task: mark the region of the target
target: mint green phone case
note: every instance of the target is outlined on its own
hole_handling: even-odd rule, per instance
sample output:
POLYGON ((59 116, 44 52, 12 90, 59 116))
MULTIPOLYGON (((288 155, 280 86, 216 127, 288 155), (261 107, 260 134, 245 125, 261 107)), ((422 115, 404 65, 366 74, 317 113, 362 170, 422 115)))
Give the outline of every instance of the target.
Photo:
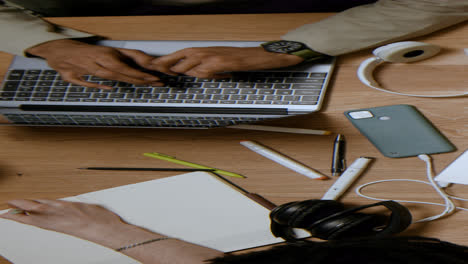
POLYGON ((450 152, 457 149, 440 131, 413 106, 409 105, 391 105, 382 107, 368 108, 346 111, 345 115, 358 130, 386 157, 397 158, 415 156, 422 154, 432 154, 450 152))

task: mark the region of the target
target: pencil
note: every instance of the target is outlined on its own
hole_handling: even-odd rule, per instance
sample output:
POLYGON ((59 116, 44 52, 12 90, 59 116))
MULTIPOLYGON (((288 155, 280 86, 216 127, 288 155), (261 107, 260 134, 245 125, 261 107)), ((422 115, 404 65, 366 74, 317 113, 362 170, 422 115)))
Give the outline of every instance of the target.
POLYGON ((317 130, 298 128, 278 127, 274 126, 254 125, 240 124, 238 125, 234 125, 228 126, 225 128, 243 129, 252 130, 269 131, 273 132, 294 133, 303 134, 322 135, 329 135, 333 133, 331 131, 321 130, 317 130))
POLYGON ((112 170, 131 171, 216 171, 213 169, 201 169, 175 168, 139 168, 121 167, 86 167, 82 168, 77 169, 96 170, 112 170))
POLYGON ((236 184, 232 182, 218 174, 214 172, 212 173, 219 179, 231 185, 236 188, 246 196, 261 205, 269 210, 271 210, 277 206, 277 205, 266 199, 260 195, 255 193, 252 193, 248 191, 236 184))
POLYGON ((231 177, 246 178, 245 176, 235 173, 206 166, 182 160, 176 159, 175 157, 155 152, 151 152, 153 153, 143 153, 144 156, 150 157, 167 161, 183 165, 194 168, 203 169, 207 169, 212 170, 217 173, 231 177))

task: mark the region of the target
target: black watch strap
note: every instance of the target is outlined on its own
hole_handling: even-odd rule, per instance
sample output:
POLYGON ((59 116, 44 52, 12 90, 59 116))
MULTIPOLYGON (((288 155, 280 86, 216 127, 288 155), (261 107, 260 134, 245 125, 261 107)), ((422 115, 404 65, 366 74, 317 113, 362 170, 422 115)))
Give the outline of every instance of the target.
POLYGON ((317 52, 311 49, 301 42, 285 40, 275 40, 260 44, 266 51, 271 52, 281 53, 294 55, 298 56, 302 58, 306 61, 311 61, 327 57, 327 55, 317 52))
POLYGON ((327 57, 323 54, 312 50, 310 49, 304 49, 299 51, 298 51, 290 53, 290 54, 298 56, 302 58, 306 61, 312 61, 327 57))

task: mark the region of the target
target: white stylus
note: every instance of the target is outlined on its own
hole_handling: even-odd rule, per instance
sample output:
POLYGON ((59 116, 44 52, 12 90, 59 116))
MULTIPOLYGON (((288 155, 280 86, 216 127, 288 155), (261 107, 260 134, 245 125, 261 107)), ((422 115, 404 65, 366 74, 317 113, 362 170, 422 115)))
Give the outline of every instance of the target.
POLYGON ((277 163, 301 174, 313 179, 317 179, 321 180, 328 179, 329 177, 318 172, 302 164, 271 149, 254 142, 253 141, 243 140, 240 144, 261 155, 277 163))
POLYGON ((367 167, 374 158, 368 157, 360 157, 351 164, 344 172, 335 182, 328 190, 321 199, 324 200, 337 200, 362 173, 367 167))

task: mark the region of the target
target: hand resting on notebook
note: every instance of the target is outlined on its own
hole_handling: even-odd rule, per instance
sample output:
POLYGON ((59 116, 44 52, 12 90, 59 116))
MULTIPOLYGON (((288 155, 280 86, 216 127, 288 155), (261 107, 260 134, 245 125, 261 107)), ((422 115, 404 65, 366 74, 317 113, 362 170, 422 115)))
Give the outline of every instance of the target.
POLYGON ((217 47, 189 48, 177 51, 171 54, 157 58, 136 50, 100 46, 67 39, 61 39, 47 42, 30 48, 25 51, 32 55, 44 58, 52 68, 59 72, 63 80, 81 86, 104 89, 111 89, 112 87, 84 80, 83 75, 91 75, 107 79, 141 85, 163 86, 158 77, 142 71, 131 66, 132 64, 145 69, 162 72, 171 75, 183 74, 203 78, 223 78, 227 76, 224 72, 266 69, 284 67, 295 65, 303 61, 301 57, 295 55, 267 52, 261 47, 217 47))
POLYGON ((8 203, 14 209, 0 216, 0 217, 50 230, 72 235, 113 249, 121 249, 120 252, 145 264, 203 264, 205 260, 221 256, 222 252, 186 242, 173 238, 167 239, 163 235, 154 233, 145 229, 126 223, 117 215, 101 206, 91 204, 54 200, 13 200, 8 203), (127 248, 123 247, 147 241, 151 242, 127 248))

